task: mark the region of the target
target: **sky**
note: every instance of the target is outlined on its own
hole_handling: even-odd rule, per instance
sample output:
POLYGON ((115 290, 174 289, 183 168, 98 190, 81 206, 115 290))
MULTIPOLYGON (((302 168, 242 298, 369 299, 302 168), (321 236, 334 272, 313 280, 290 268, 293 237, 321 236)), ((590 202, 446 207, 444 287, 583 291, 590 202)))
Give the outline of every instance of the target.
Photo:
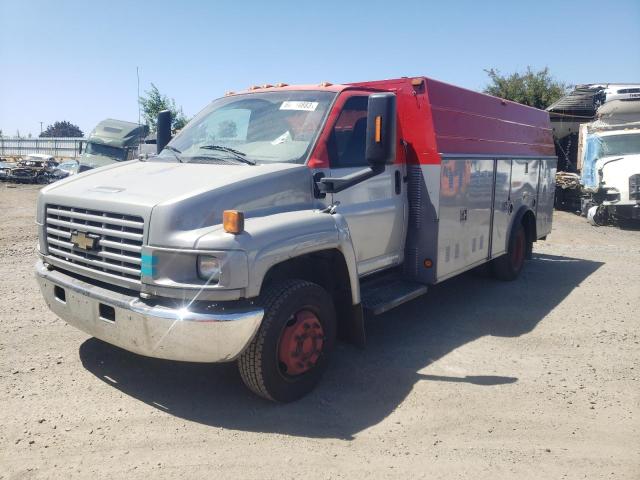
POLYGON ((73 122, 87 134, 104 118, 138 121, 136 66, 139 70, 141 94, 150 87, 151 82, 183 108, 186 116, 192 116, 226 91, 243 89, 253 84, 345 82, 423 75, 479 91, 489 80, 483 69, 496 68, 503 73, 548 67, 555 79, 571 84, 602 82, 640 82, 640 0, 574 1, 551 0, 469 1, 385 0, 343 1, 196 1, 184 0, 144 2, 112 0, 104 2, 88 1, 0 0, 0 128, 4 135, 38 135, 41 127, 63 119, 73 122))

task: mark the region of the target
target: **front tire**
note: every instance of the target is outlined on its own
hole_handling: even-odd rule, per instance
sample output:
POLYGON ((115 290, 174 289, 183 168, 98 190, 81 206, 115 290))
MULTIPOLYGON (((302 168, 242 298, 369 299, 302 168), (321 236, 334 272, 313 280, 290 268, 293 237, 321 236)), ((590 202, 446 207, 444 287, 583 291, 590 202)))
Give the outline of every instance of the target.
POLYGON ((319 285, 304 280, 288 280, 273 284, 263 293, 261 302, 265 310, 265 314, 256 336, 238 360, 239 371, 244 382, 248 388, 258 395, 269 400, 280 402, 289 402, 299 399, 311 391, 319 381, 328 363, 329 354, 335 342, 336 330, 335 312, 332 297, 319 285))

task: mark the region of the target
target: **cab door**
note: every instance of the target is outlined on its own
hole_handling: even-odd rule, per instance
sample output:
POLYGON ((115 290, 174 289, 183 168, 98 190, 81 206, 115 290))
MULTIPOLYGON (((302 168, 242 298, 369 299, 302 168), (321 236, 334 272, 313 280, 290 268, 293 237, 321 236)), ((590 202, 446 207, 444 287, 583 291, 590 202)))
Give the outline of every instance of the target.
MULTIPOLYGON (((338 193, 331 194, 333 202, 341 202, 336 211, 345 217, 349 227, 356 256, 359 274, 363 275, 403 262, 406 231, 407 201, 404 165, 394 163, 387 165, 384 172, 338 193)), ((329 136, 328 147, 331 177, 342 177, 369 167, 365 159, 365 139, 367 120, 368 93, 344 92, 348 96, 329 136)))

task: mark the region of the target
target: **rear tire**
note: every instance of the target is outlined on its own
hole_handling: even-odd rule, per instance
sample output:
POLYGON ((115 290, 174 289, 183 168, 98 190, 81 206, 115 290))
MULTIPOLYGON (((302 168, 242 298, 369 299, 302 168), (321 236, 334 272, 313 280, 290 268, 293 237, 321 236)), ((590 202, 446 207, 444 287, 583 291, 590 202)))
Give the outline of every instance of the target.
POLYGON ((511 281, 516 279, 522 270, 527 253, 531 251, 531 245, 524 227, 522 223, 518 223, 513 230, 509 242, 509 247, 507 253, 496 259, 491 263, 492 271, 495 278, 505 281, 511 281))
POLYGON ((336 331, 336 319, 332 297, 319 285, 304 280, 288 280, 282 282, 278 282, 267 288, 261 299, 265 312, 260 328, 253 340, 238 360, 239 371, 246 386, 256 394, 266 399, 279 402, 289 402, 299 399, 311 391, 319 381, 328 363, 329 354, 334 346, 336 331))

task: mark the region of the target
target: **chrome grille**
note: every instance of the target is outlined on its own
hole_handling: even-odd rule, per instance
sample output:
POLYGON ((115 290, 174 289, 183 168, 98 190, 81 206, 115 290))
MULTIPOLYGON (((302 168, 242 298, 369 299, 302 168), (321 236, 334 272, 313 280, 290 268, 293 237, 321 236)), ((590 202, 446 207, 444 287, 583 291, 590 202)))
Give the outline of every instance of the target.
POLYGON ((144 228, 144 221, 141 217, 58 205, 46 205, 46 235, 48 251, 51 256, 94 270, 140 282, 141 256, 144 228), (96 249, 84 250, 75 246, 70 240, 74 231, 92 234, 96 239, 96 249))

